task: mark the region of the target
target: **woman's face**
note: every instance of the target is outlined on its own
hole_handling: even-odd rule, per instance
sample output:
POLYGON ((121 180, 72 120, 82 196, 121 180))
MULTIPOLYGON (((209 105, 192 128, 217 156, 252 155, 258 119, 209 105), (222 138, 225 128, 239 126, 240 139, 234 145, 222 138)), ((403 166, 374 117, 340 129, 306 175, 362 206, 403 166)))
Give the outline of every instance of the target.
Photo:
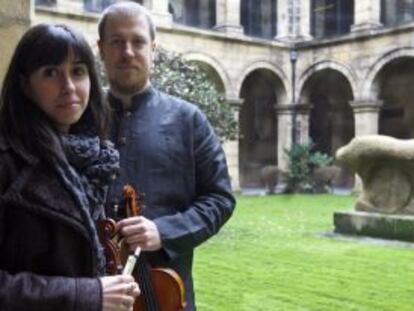
POLYGON ((62 63, 58 65, 47 65, 39 68, 30 75, 28 81, 25 86, 25 92, 51 120, 59 131, 67 133, 71 125, 75 123, 80 119, 88 104, 91 84, 88 69, 86 64, 81 62, 70 52, 68 58, 62 63))

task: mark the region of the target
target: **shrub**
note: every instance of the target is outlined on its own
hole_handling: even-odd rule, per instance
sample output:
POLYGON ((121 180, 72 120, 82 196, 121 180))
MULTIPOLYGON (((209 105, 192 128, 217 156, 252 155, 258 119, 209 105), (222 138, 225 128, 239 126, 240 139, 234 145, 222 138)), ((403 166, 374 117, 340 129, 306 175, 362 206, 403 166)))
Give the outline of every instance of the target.
POLYGON ((320 191, 321 187, 313 177, 313 171, 315 168, 327 166, 333 162, 333 158, 326 154, 318 151, 313 151, 313 144, 310 140, 308 143, 301 143, 294 144, 290 150, 285 150, 289 158, 289 163, 286 181, 286 187, 285 192, 290 193, 314 193, 320 191))
POLYGON ((238 130, 237 121, 234 116, 231 106, 225 102, 223 95, 219 93, 213 81, 209 80, 207 76, 196 63, 187 61, 180 54, 169 52, 163 49, 158 49, 155 60, 155 64, 153 72, 152 82, 155 87, 169 94, 183 99, 198 105, 201 110, 205 113, 221 140, 228 140, 235 139, 238 130))

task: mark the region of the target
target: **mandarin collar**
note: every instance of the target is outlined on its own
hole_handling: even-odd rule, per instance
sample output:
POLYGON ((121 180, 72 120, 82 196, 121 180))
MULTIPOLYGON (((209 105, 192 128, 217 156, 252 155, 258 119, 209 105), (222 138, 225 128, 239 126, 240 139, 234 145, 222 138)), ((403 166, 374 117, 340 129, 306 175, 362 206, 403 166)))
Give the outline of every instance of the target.
POLYGON ((131 105, 129 108, 125 109, 123 107, 121 100, 116 97, 110 90, 108 94, 109 101, 112 107, 115 111, 120 111, 118 112, 125 110, 133 111, 137 109, 140 104, 149 100, 155 93, 155 89, 151 86, 150 86, 142 92, 136 94, 132 96, 131 101, 131 105))

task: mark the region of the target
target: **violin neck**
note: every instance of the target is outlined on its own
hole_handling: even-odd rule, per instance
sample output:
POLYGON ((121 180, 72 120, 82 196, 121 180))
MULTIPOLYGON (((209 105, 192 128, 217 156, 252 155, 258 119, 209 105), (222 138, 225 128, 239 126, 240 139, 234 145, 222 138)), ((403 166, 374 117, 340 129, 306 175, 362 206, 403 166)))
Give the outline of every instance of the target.
POLYGON ((140 286, 145 304, 145 311, 158 311, 160 310, 153 285, 151 279, 151 275, 150 266, 145 258, 145 254, 141 254, 137 261, 136 268, 136 274, 135 276, 140 286))

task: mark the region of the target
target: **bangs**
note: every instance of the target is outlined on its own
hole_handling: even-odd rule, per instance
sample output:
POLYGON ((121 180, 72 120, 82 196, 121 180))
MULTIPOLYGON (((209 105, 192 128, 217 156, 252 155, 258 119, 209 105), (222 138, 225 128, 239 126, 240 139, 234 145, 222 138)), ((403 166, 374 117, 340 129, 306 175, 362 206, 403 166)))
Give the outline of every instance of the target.
POLYGON ((31 42, 31 46, 25 47, 31 52, 27 54, 24 60, 22 71, 25 75, 29 75, 33 72, 41 67, 51 65, 59 65, 72 56, 78 61, 90 65, 91 57, 88 43, 81 37, 65 28, 67 26, 59 25, 46 25, 44 31, 38 33, 36 38, 31 42))

